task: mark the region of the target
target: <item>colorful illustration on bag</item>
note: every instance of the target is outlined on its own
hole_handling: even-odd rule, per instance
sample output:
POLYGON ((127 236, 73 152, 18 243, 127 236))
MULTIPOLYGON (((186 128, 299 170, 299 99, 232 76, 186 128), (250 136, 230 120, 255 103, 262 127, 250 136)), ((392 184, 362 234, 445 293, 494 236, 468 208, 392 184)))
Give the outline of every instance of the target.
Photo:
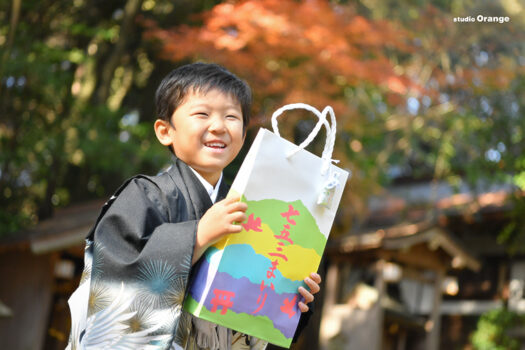
POLYGON ((186 300, 185 308, 190 312, 200 317, 249 334, 251 329, 256 329, 260 338, 262 333, 275 344, 289 348, 301 313, 297 305, 302 297, 297 291, 299 286, 307 287, 302 280, 312 272, 317 271, 327 238, 320 232, 315 220, 301 201, 288 202, 272 199, 253 201, 241 199, 248 204, 247 219, 242 225, 243 229, 241 233, 227 236, 210 248, 202 259, 186 300))

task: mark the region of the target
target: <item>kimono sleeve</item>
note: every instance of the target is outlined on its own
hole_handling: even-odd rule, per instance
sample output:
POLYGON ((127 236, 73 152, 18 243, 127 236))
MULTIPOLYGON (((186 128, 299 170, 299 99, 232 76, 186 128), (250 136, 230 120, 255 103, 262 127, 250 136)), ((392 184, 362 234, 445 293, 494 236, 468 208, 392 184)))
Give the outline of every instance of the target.
POLYGON ((153 182, 146 178, 136 178, 129 182, 99 221, 94 231, 93 240, 94 241, 92 282, 101 282, 107 284, 125 284, 127 289, 136 288, 136 298, 142 298, 149 308, 170 308, 174 301, 168 297, 185 289, 190 270, 198 220, 189 220, 185 200, 181 193, 175 188, 173 192, 166 194, 153 182))
POLYGON ((175 185, 169 193, 160 189, 156 183, 145 177, 138 177, 129 181, 104 208, 95 226, 87 240, 83 278, 78 288, 69 300, 72 318, 72 326, 68 348, 99 349, 105 348, 167 350, 174 342, 183 346, 187 341, 192 319, 181 310, 191 266, 197 223, 197 219, 189 217, 185 199, 175 185))

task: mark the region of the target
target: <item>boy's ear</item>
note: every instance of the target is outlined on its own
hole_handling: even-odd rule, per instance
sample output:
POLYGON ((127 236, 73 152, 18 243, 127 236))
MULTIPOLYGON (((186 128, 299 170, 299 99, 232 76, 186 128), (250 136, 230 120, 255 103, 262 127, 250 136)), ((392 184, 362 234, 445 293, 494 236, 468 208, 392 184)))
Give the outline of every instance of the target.
POLYGON ((171 133, 171 129, 172 127, 169 122, 166 121, 161 119, 157 119, 154 124, 154 128, 156 136, 160 143, 165 146, 171 146, 173 142, 173 140, 170 133, 171 133))

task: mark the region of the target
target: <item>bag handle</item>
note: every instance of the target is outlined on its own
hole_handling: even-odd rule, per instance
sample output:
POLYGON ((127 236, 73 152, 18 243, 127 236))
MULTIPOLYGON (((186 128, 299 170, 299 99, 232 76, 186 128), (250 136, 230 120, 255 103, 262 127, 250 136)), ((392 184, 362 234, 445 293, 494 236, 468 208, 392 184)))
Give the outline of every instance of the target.
POLYGON ((294 150, 288 153, 285 157, 289 158, 309 145, 317 135, 323 125, 325 126, 327 133, 326 143, 322 153, 323 164, 321 170, 321 174, 324 175, 328 169, 331 162, 338 163, 338 160, 331 159, 335 143, 336 125, 336 121, 334 112, 331 106, 326 106, 321 113, 316 108, 304 103, 296 103, 283 106, 274 112, 271 119, 273 131, 277 136, 280 136, 277 119, 285 111, 296 109, 305 109, 315 114, 319 119, 315 126, 306 139, 294 150), (330 114, 331 126, 327 120, 327 115, 330 114))

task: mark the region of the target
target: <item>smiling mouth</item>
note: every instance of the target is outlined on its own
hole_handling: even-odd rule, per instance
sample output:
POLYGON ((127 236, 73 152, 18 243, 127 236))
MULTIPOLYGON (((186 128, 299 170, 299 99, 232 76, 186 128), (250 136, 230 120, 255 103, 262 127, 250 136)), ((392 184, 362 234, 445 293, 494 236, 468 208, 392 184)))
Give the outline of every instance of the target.
POLYGON ((224 149, 226 146, 227 145, 221 142, 211 142, 209 143, 208 143, 203 144, 207 147, 215 149, 224 149))

